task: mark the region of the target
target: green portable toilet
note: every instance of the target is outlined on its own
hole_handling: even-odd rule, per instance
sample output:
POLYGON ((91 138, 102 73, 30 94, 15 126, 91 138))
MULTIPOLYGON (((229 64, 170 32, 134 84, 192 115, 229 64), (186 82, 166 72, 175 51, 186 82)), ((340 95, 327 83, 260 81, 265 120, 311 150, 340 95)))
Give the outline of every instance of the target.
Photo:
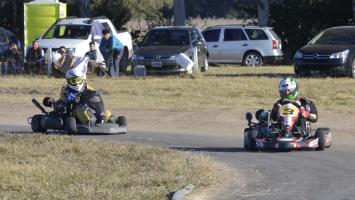
POLYGON ((38 36, 42 36, 57 19, 61 18, 65 18, 67 15, 67 8, 65 3, 62 3, 57 0, 35 0, 29 3, 24 3, 24 44, 25 48, 28 48, 33 40, 35 40, 38 36))

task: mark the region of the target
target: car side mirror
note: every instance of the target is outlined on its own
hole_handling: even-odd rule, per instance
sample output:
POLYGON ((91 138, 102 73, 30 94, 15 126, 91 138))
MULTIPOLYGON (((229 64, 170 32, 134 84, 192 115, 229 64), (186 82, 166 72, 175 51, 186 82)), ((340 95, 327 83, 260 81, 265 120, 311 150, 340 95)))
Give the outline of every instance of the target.
POLYGON ((43 39, 42 38, 42 36, 40 35, 38 35, 34 38, 37 40, 43 39))

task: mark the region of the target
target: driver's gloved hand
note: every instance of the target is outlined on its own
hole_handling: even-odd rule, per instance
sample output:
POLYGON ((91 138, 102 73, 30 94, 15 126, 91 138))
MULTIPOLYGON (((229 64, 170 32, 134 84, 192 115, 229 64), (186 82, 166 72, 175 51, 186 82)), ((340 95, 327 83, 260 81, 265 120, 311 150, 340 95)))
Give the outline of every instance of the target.
POLYGON ((302 118, 307 119, 309 118, 310 114, 310 112, 306 111, 304 107, 301 107, 300 110, 302 118))

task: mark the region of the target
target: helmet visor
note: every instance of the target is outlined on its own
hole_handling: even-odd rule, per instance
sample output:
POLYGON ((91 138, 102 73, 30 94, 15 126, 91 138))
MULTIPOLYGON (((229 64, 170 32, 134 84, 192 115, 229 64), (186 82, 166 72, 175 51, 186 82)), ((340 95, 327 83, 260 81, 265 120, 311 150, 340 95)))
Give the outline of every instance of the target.
POLYGON ((77 77, 73 77, 67 80, 68 84, 75 86, 82 84, 84 80, 83 77, 79 76, 75 76, 77 77))
POLYGON ((295 99, 296 95, 296 91, 291 89, 286 89, 278 91, 280 92, 280 96, 282 99, 286 99, 291 100, 295 99))

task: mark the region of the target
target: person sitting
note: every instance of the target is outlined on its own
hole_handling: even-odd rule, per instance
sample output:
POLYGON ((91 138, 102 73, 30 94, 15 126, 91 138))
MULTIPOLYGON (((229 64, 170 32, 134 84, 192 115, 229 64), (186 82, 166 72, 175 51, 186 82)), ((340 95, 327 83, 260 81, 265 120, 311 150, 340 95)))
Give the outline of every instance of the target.
POLYGON ((67 53, 66 48, 63 46, 61 46, 58 51, 54 53, 53 58, 53 75, 56 77, 64 77, 66 72, 70 69, 77 65, 78 63, 75 62, 80 62, 80 58, 78 58, 72 55, 67 53))
POLYGON ((89 59, 88 67, 88 71, 92 73, 92 74, 96 74, 95 72, 99 73, 104 72, 104 71, 106 67, 104 59, 101 53, 96 47, 96 43, 92 41, 92 42, 89 43, 90 50, 87 52, 86 51, 85 57, 88 57, 89 59))
MULTIPOLYGON (((310 134, 309 133, 306 124, 306 120, 313 123, 317 122, 318 118, 318 114, 317 109, 314 103, 310 99, 303 95, 299 94, 298 89, 298 84, 294 78, 289 77, 285 77, 280 81, 279 86, 279 93, 281 98, 275 103, 271 112, 271 119, 274 121, 279 122, 280 114, 279 114, 281 106, 290 102, 299 107, 300 113, 299 119, 296 123, 298 127, 302 129, 304 137, 310 134)), ((292 133, 286 133, 285 137, 292 137, 292 133)))
MULTIPOLYGON (((63 87, 60 94, 60 100, 65 102, 71 109, 74 117, 82 124, 87 124, 91 122, 91 118, 94 113, 96 119, 96 123, 102 123, 106 122, 110 119, 115 117, 109 110, 105 109, 103 103, 98 106, 94 108, 90 107, 87 103, 82 103, 82 98, 85 98, 85 94, 90 93, 96 93, 93 87, 92 87, 86 83, 86 75, 88 60, 86 56, 80 63, 80 64, 71 69, 67 71, 65 75, 66 81, 66 86, 63 87), (92 109, 96 112, 92 112, 91 108, 92 109)), ((99 100, 102 101, 101 97, 99 100)), ((95 96, 98 97, 99 95, 95 96)))
POLYGON ((44 52, 39 46, 39 42, 36 40, 32 42, 32 46, 28 51, 26 57, 25 69, 25 73, 30 74, 43 74, 44 72, 43 66, 44 62, 44 52))
POLYGON ((22 70, 22 54, 18 49, 17 44, 14 42, 10 42, 9 45, 9 47, 6 53, 5 57, 5 61, 3 65, 4 67, 4 74, 8 74, 8 67, 10 66, 12 69, 12 74, 14 75, 21 72, 22 70))

